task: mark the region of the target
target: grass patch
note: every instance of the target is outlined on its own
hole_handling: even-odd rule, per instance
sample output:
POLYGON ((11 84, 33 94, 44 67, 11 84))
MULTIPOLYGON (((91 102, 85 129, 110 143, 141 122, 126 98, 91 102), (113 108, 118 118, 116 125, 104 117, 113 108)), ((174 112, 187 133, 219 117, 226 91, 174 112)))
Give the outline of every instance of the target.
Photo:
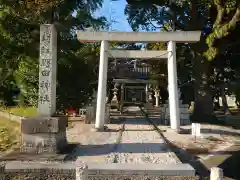
POLYGON ((7 150, 12 148, 12 147, 17 145, 19 143, 20 137, 20 124, 14 121, 11 121, 5 118, 0 117, 0 152, 3 152, 7 150))
POLYGON ((14 114, 14 115, 26 117, 31 117, 36 116, 38 115, 37 108, 35 107, 6 107, 8 108, 3 108, 3 111, 14 114))
MULTIPOLYGON (((35 107, 5 107, 0 109, 3 111, 9 113, 11 113, 18 116, 29 117, 33 117, 38 115, 37 108, 35 107)), ((74 127, 72 126, 74 126, 72 122, 68 121, 68 128, 66 129, 70 129, 74 127)), ((7 132, 5 128, 4 133, 6 133, 7 132)), ((2 132, 0 128, 0 133, 2 132)), ((8 122, 12 123, 11 121, 8 122)), ((1 121, 1 116, 0 119, 1 121)), ((1 129, 1 125, 0 127, 1 129)))

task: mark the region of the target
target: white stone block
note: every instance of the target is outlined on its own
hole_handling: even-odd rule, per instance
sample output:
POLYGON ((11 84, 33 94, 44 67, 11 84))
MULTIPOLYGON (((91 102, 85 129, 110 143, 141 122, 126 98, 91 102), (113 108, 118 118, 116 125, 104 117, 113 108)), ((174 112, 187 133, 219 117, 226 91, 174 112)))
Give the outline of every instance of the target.
POLYGON ((201 128, 200 123, 192 123, 192 135, 197 137, 201 136, 201 128))
POLYGON ((211 168, 210 180, 223 180, 223 170, 217 167, 212 167, 214 168, 211 168))
POLYGON ((84 164, 79 165, 76 169, 76 180, 87 180, 88 178, 88 172, 87 172, 88 170, 88 166, 84 164))

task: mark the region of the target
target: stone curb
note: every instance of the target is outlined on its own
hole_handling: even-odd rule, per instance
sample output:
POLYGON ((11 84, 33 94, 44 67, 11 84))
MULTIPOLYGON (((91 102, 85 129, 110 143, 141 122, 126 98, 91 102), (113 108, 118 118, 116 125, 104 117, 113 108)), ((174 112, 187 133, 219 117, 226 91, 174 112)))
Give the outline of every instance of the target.
POLYGON ((72 161, 62 163, 60 162, 52 162, 42 161, 44 162, 38 161, 9 161, 5 163, 5 169, 4 167, 5 172, 28 172, 33 173, 42 171, 57 172, 61 172, 72 171, 76 169, 76 167, 79 167, 84 165, 76 164, 74 161, 70 162, 72 161))
POLYGON ((188 164, 131 164, 125 163, 127 164, 116 163, 110 164, 106 164, 88 163, 88 175, 94 176, 105 175, 125 175, 129 176, 136 175, 144 176, 142 175, 153 176, 195 176, 195 169, 188 164))
POLYGON ((33 162, 25 161, 9 161, 7 162, 1 162, 0 167, 0 176, 4 174, 31 174, 31 176, 44 175, 44 176, 52 174, 69 174, 72 178, 74 174, 74 178, 71 179, 83 180, 86 179, 111 176, 115 176, 119 177, 122 176, 126 177, 136 176, 141 177, 150 176, 163 177, 161 176, 167 177, 171 177, 175 176, 182 177, 195 177, 195 170, 188 164, 171 164, 167 165, 159 164, 127 164, 113 163, 109 164, 89 163, 85 164, 80 162, 80 163, 74 161, 62 162, 32 161, 33 162))

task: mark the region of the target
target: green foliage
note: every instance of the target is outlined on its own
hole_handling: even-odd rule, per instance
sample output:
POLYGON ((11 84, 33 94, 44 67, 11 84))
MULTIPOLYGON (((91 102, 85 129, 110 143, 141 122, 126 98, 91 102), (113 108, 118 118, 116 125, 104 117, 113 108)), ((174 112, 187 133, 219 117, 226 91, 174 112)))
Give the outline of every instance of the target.
POLYGON ((174 22, 175 30, 190 31, 202 30, 200 42, 193 44, 179 44, 177 52, 178 62, 178 74, 180 82, 184 82, 186 80, 193 80, 194 84, 194 98, 196 107, 198 113, 195 117, 199 118, 202 114, 206 114, 202 118, 210 117, 213 112, 211 105, 212 103, 212 97, 211 90, 223 88, 223 83, 227 83, 227 87, 231 89, 232 84, 236 84, 236 78, 233 74, 239 74, 238 71, 231 62, 236 62, 237 50, 231 51, 233 47, 225 49, 227 45, 235 42, 240 37, 236 33, 239 26, 240 16, 240 1, 234 0, 213 0, 215 1, 201 0, 198 1, 194 0, 180 0, 174 1, 175 3, 169 4, 169 0, 127 0, 128 4, 125 9, 125 13, 128 17, 128 20, 134 31, 143 30, 148 30, 167 31, 171 30, 172 22, 174 22), (215 69, 218 73, 217 77, 213 75, 215 69), (221 80, 222 76, 225 81, 221 80))
POLYGON ((75 54, 69 55, 66 57, 62 55, 58 62, 58 70, 57 99, 57 103, 58 109, 69 107, 70 104, 74 108, 80 108, 81 104, 87 101, 89 96, 92 92, 92 83, 97 79, 96 73, 97 67, 98 69, 96 47, 88 46, 84 46, 78 50, 75 54))
POLYGON ((38 1, 20 0, 1 0, 0 3, 1 8, 0 19, 0 91, 0 97, 9 102, 12 97, 12 88, 19 88, 21 92, 20 96, 21 104, 32 105, 37 105, 38 89, 38 69, 39 47, 39 36, 40 24, 51 23, 56 26, 58 33, 58 68, 57 91, 57 98, 60 106, 64 105, 66 107, 72 97, 77 100, 76 104, 85 101, 87 94, 92 92, 89 91, 91 82, 96 79, 95 75, 96 63, 95 61, 98 57, 96 50, 97 45, 88 45, 80 43, 76 38, 75 29, 81 30, 91 26, 97 29, 101 29, 105 27, 107 20, 103 17, 96 18, 92 16, 93 12, 102 6, 102 0, 71 0, 56 0, 46 1, 42 0, 38 1))
POLYGON ((207 27, 212 27, 211 31, 207 33, 200 43, 202 47, 197 51, 203 52, 202 56, 203 55, 209 60, 213 60, 219 53, 217 44, 216 44, 218 40, 228 36, 240 20, 240 8, 239 1, 233 0, 235 1, 222 1, 218 0, 210 1, 202 0, 197 2, 193 0, 191 1, 176 1, 176 3, 169 6, 167 0, 158 1, 152 0, 127 0, 128 4, 125 9, 125 14, 128 15, 128 20, 134 31, 135 30, 143 29, 146 30, 157 30, 155 29, 169 30, 169 20, 174 20, 176 28, 180 30, 203 30, 207 27), (168 9, 171 8, 172 12, 168 9))
POLYGON ((21 101, 22 101, 21 104, 25 104, 25 103, 31 106, 37 106, 38 94, 38 62, 36 59, 32 59, 28 57, 25 57, 20 61, 17 69, 14 73, 15 81, 18 88, 20 89, 22 98, 21 101))

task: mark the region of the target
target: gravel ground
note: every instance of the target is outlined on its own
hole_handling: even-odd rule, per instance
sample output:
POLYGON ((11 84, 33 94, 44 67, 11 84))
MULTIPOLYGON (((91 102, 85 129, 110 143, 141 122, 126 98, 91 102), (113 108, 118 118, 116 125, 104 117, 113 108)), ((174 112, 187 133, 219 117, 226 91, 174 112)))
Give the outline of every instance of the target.
POLYGON ((73 128, 68 130, 67 135, 69 142, 79 143, 78 147, 75 152, 73 156, 77 157, 77 161, 85 162, 106 163, 147 163, 172 164, 181 163, 174 153, 169 151, 166 143, 147 121, 142 119, 138 120, 130 119, 132 120, 127 120, 122 124, 109 124, 108 126, 109 132, 91 132, 91 125, 83 124, 75 124, 73 128))
POLYGON ((92 125, 86 124, 75 124, 74 127, 67 132, 68 141, 74 143, 79 143, 79 144, 73 156, 77 157, 76 161, 86 162, 105 163, 113 163, 114 160, 111 153, 113 150, 116 144, 116 140, 118 139, 120 133, 116 130, 120 129, 121 125, 116 124, 108 127, 115 130, 116 131, 102 132, 93 132, 91 131, 92 125))
POLYGON ((156 131, 154 131, 153 127, 145 121, 137 120, 127 120, 124 126, 124 130, 122 134, 121 143, 117 147, 115 151, 115 157, 118 163, 136 163, 145 164, 149 163, 166 164, 172 164, 181 163, 175 155, 174 153, 169 151, 166 143, 156 131))

